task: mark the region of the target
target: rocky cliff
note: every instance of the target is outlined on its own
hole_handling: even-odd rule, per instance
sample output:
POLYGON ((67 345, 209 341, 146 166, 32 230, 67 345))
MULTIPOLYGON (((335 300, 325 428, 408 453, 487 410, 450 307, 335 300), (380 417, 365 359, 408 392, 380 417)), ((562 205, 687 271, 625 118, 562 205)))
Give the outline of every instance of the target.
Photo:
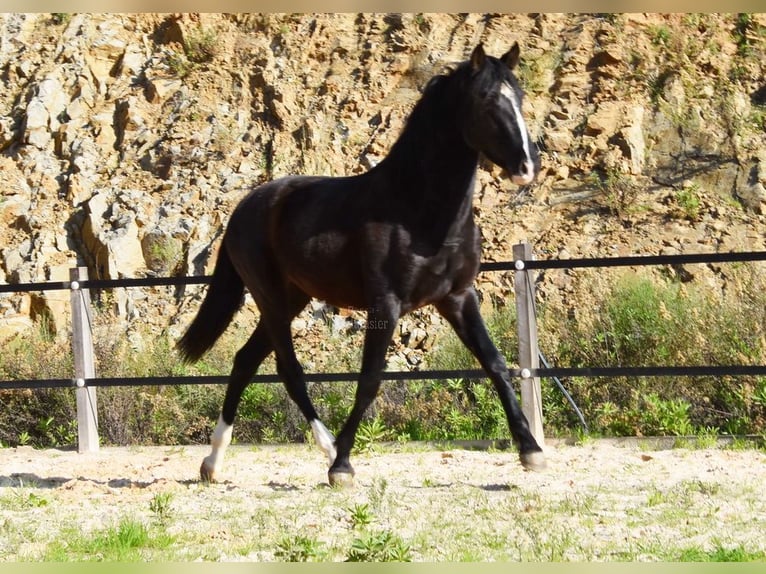
MULTIPOLYGON (((517 40, 523 48, 519 77, 527 93, 524 112, 543 155, 543 171, 535 184, 519 189, 488 165, 478 173, 474 210, 484 233, 485 260, 509 260, 514 242, 531 240, 540 258, 765 249, 764 212, 766 205, 766 15, 554 14, 324 14, 318 15, 2 14, 0 24, 0 283, 67 279, 70 266, 87 265, 92 278, 209 274, 219 239, 232 207, 249 187, 282 175, 300 173, 336 175, 361 173, 386 154, 427 79, 466 57, 478 41, 497 56, 517 40)), ((131 330, 139 325, 179 332, 196 309, 203 288, 120 289, 101 298, 102 309, 131 330)), ((24 330, 40 315, 50 316, 56 329, 66 328, 66 298, 56 292, 0 295, 0 337, 24 330)), ((423 312, 404 322, 397 344, 409 350, 405 360, 416 365, 440 321, 423 312)), ((486 301, 510 297, 513 282, 509 273, 480 275, 479 286, 486 301)), ((541 279, 541 296, 564 305, 576 287, 565 273, 541 279)), ((719 270, 707 266, 694 274, 718 287, 727 280, 719 270)), ((320 309, 316 304, 295 323, 299 334, 309 329, 320 309)), ((352 320, 342 314, 332 319, 342 331, 352 320)))

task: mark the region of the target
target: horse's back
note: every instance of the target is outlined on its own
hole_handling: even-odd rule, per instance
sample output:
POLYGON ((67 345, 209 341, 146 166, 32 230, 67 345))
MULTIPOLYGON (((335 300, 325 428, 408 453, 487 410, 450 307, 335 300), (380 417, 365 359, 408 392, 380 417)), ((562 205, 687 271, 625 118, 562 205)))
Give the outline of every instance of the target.
POLYGON ((228 223, 224 240, 235 266, 252 289, 256 283, 271 282, 278 278, 281 284, 293 284, 312 296, 326 298, 343 286, 355 286, 343 298, 358 303, 359 261, 351 244, 358 218, 353 215, 348 198, 353 192, 353 178, 339 178, 316 176, 289 176, 267 182, 253 189, 239 202, 228 223))

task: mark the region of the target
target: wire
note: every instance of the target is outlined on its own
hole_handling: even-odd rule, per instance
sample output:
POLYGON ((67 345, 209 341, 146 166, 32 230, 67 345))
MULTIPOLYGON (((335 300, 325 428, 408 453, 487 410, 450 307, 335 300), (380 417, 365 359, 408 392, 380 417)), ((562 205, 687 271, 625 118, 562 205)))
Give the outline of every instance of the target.
MULTIPOLYGON (((593 267, 639 266, 706 263, 758 261, 766 261, 766 252, 732 252, 730 253, 710 253, 617 257, 579 258, 552 260, 536 260, 522 261, 524 269, 559 269, 593 267)), ((101 289, 164 286, 179 286, 210 283, 212 276, 184 276, 180 277, 156 277, 109 279, 91 279, 80 281, 80 286, 84 288, 101 289)), ((16 293, 34 291, 70 290, 71 281, 60 282, 47 282, 0 284, 0 293, 16 293)), ((499 271, 517 271, 517 261, 510 262, 483 262, 480 266, 480 272, 499 271)))
MULTIPOLYGON (((582 412, 569 393, 563 385, 558 377, 554 376, 550 376, 555 382, 566 399, 577 415, 586 434, 589 433, 589 428, 582 412)), ((542 352, 538 352, 540 360, 547 369, 550 369, 550 366, 542 352)))

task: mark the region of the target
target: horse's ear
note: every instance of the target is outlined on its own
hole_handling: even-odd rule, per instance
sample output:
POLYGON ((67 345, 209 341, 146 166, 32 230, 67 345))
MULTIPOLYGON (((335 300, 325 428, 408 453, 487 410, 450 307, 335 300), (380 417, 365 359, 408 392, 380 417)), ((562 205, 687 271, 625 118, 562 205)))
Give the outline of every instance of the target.
POLYGON ((473 51, 471 57, 471 67, 474 72, 479 71, 484 65, 486 57, 483 46, 480 42, 473 51))
POLYGON ((520 57, 520 48, 517 42, 514 42, 514 44, 508 52, 502 56, 501 60, 507 65, 509 69, 513 70, 517 65, 519 61, 520 57))

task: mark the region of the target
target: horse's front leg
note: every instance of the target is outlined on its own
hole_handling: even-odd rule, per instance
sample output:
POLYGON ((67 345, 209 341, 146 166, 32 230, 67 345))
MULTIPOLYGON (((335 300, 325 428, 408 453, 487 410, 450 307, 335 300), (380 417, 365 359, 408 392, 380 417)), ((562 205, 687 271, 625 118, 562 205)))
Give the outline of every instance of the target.
POLYGON ((385 366, 387 349, 392 337, 399 315, 399 303, 392 301, 377 305, 368 311, 363 353, 362 366, 353 407, 345 424, 339 434, 336 441, 337 456, 329 471, 328 476, 331 485, 348 486, 353 484, 354 470, 350 463, 350 454, 354 444, 356 432, 364 414, 376 397, 381 383, 381 374, 385 366))
POLYGON ((461 340, 476 357, 493 382, 505 411, 512 436, 519 449, 520 459, 523 466, 531 470, 543 470, 546 466, 545 456, 530 430, 528 422, 516 398, 507 365, 505 360, 492 341, 480 313, 476 291, 472 288, 461 292, 451 294, 436 305, 437 309, 449 322, 461 340))

